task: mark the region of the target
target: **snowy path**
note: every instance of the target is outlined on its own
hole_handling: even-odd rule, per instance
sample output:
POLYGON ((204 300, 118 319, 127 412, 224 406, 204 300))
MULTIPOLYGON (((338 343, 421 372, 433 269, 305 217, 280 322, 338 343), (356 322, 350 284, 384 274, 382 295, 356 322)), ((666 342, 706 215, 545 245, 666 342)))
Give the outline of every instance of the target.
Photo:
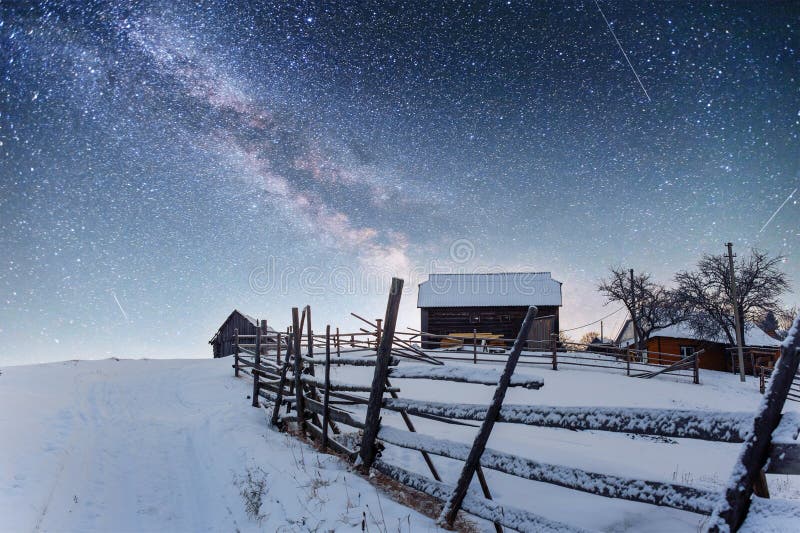
POLYGON ((0 451, 0 479, 12 481, 0 486, 0 531, 230 531, 265 530, 300 531, 316 529, 361 530, 362 513, 366 514, 368 526, 415 531, 435 530, 431 520, 393 502, 362 479, 349 473, 337 459, 319 454, 290 437, 268 429, 263 411, 248 406, 246 382, 233 379, 228 361, 103 361, 6 368, 0 378, 0 427, 4 428, 0 451), (267 480, 260 524, 247 515, 238 484, 248 469, 267 480))

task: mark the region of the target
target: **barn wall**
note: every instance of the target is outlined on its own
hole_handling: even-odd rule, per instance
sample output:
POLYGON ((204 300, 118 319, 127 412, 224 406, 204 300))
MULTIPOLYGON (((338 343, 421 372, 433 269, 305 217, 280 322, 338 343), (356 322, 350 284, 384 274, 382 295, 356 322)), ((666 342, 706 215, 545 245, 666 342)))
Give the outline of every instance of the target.
MULTIPOLYGON (((692 339, 688 339, 665 337, 656 337, 648 340, 647 351, 665 353, 680 356, 680 346, 692 346, 697 351, 704 348, 704 352, 700 357, 700 368, 705 369, 721 371, 729 371, 724 345, 717 343, 711 343, 692 339)), ((660 362, 657 355, 650 355, 648 361, 658 364, 671 364, 673 360, 660 362)))
MULTIPOLYGON (((482 307, 421 308, 421 328, 426 332, 439 335, 445 335, 453 333, 470 333, 475 329, 480 333, 487 333, 498 334, 505 338, 516 338, 528 308, 527 306, 490 306, 482 307)), ((544 316, 555 315, 550 331, 541 331, 533 334, 541 334, 545 340, 549 338, 549 334, 558 330, 558 317, 559 307, 555 306, 539 306, 538 316, 544 316)))
MULTIPOLYGON (((239 335, 255 335, 257 331, 257 327, 239 313, 234 313, 220 328, 218 337, 219 341, 219 349, 213 349, 214 357, 223 357, 233 355, 234 351, 234 330, 238 328, 239 335)), ((247 343, 253 340, 248 338, 247 343)))

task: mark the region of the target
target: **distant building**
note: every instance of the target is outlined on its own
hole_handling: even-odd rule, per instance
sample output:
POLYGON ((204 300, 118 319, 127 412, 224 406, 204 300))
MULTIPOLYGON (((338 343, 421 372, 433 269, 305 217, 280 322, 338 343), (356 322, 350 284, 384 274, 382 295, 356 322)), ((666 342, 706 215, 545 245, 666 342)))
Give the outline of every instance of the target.
MULTIPOLYGON (((722 371, 731 371, 735 369, 731 357, 733 349, 724 335, 713 338, 697 336, 688 323, 684 322, 654 331, 647 342, 648 360, 653 363, 660 364, 659 353, 681 356, 687 356, 703 348, 699 364, 701 368, 722 371)), ((745 366, 747 371, 751 373, 753 363, 767 364, 778 359, 780 342, 766 333, 753 323, 748 322, 745 327, 744 343, 745 349, 745 366)), ((632 322, 629 318, 621 329, 615 341, 616 344, 623 347, 632 345, 634 341, 632 322)), ((672 363, 666 360, 662 363, 672 363)))
MULTIPOLYGON (((258 321, 254 318, 235 309, 225 320, 209 342, 212 346, 213 357, 216 358, 228 356, 234 354, 234 330, 238 330, 239 336, 255 336, 258 328, 258 321)), ((244 344, 254 344, 254 337, 240 341, 244 344)), ((268 327, 266 333, 277 334, 274 329, 268 327)), ((271 342, 274 342, 271 336, 271 342)))
MULTIPOLYGON (((538 307, 538 318, 530 332, 529 339, 536 341, 549 341, 551 334, 559 331, 559 309, 562 304, 561 282, 554 280, 549 272, 516 272, 511 273, 455 274, 431 274, 428 280, 419 285, 417 306, 421 312, 421 330, 432 335, 470 334, 475 330, 480 333, 497 335, 505 339, 515 339, 529 306, 534 305, 538 307)), ((435 338, 425 337, 426 347, 435 347, 435 338)))

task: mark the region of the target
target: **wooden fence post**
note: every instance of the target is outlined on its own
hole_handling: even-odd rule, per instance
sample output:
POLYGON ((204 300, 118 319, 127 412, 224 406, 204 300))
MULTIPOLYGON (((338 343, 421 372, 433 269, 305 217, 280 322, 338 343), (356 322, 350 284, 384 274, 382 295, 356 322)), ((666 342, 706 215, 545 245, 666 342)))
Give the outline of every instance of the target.
POLYGON ((300 432, 303 437, 306 433, 305 414, 305 406, 303 388, 301 376, 303 365, 302 359, 301 338, 302 331, 300 327, 299 311, 297 307, 292 307, 293 336, 293 348, 292 353, 294 360, 294 370, 295 406, 297 413, 300 432))
POLYGON ((477 329, 473 327, 473 364, 477 364, 477 329))
POLYGON ((313 357, 313 335, 311 319, 311 308, 309 304, 306 307, 307 323, 307 327, 308 351, 307 355, 310 357, 313 357))
POLYGON ((558 344, 558 335, 554 333, 551 334, 552 356, 552 369, 556 371, 558 370, 557 352, 558 344))
POLYGON ((280 365, 281 363, 281 333, 277 331, 276 338, 276 364, 280 365))
POLYGON ((376 350, 380 343, 382 332, 382 319, 378 318, 377 320, 376 318, 376 350))
POLYGON ((629 349, 626 354, 626 375, 630 377, 630 369, 631 357, 631 353, 629 349))
POLYGON ((800 360, 800 315, 794 321, 791 331, 795 332, 794 337, 787 338, 781 349, 781 356, 775 366, 766 394, 754 419, 752 428, 735 465, 723 499, 717 505, 709 519, 707 532, 737 531, 747 516, 754 487, 758 485, 768 458, 771 444, 771 436, 780 421, 782 411, 800 360))
POLYGON ((694 353, 693 368, 693 384, 700 384, 699 377, 699 358, 702 351, 694 353))
POLYGON ((256 335, 255 348, 254 365, 252 369, 253 382, 252 405, 254 407, 259 407, 259 374, 261 359, 262 328, 266 321, 261 321, 257 327, 256 335))
POLYGON ((341 356, 341 342, 339 329, 337 326, 336 331, 336 342, 337 358, 341 356))
POLYGON ((325 365, 325 386, 323 404, 322 450, 325 451, 328 443, 329 408, 330 376, 331 357, 330 350, 330 325, 326 325, 326 332, 325 365))
POLYGON ((528 310, 494 394, 492 402, 488 408, 483 422, 465 463, 453 494, 445 504, 439 521, 451 527, 460 508, 476 470, 480 465, 480 460, 500 411, 514 371, 528 337, 530 329, 538 311, 535 306, 531 306, 528 310))
MULTIPOLYGON (((234 358, 235 362, 234 367, 235 373, 235 377, 239 377, 239 370, 240 372, 239 363, 239 343, 238 328, 234 328, 234 341, 235 345, 234 352, 234 358)), ((222 345, 224 348, 224 343, 222 345)))
POLYGON ((283 400, 283 391, 285 386, 287 374, 289 366, 288 353, 287 354, 287 359, 286 364, 284 364, 281 370, 280 379, 271 420, 272 425, 277 427, 279 420, 279 412, 281 404, 283 400))
MULTIPOLYGON (((489 500, 493 499, 481 467, 479 464, 476 469, 476 476, 478 479, 480 486, 485 498, 489 500)), ((496 533, 503 533, 503 529, 501 524, 497 522, 494 522, 494 526, 496 533)))
POLYGON ((376 363, 366 415, 365 423, 359 455, 359 460, 364 470, 368 471, 374 460, 376 452, 375 444, 380 424, 380 415, 389 366, 394 335, 401 296, 404 282, 398 278, 392 278, 390 293, 388 299, 385 317, 383 324, 384 328, 382 339, 377 351, 376 363))

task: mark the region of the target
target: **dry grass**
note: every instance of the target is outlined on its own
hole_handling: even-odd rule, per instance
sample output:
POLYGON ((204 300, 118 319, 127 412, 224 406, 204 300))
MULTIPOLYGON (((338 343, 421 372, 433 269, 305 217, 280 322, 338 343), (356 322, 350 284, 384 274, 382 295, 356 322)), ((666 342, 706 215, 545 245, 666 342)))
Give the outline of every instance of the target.
MULTIPOLYGON (((399 483, 379 472, 373 470, 370 476, 366 479, 394 501, 412 509, 426 516, 435 520, 439 517, 442 509, 442 502, 426 494, 399 483)), ((481 529, 461 512, 455 521, 453 530, 466 533, 479 533, 481 529)))

